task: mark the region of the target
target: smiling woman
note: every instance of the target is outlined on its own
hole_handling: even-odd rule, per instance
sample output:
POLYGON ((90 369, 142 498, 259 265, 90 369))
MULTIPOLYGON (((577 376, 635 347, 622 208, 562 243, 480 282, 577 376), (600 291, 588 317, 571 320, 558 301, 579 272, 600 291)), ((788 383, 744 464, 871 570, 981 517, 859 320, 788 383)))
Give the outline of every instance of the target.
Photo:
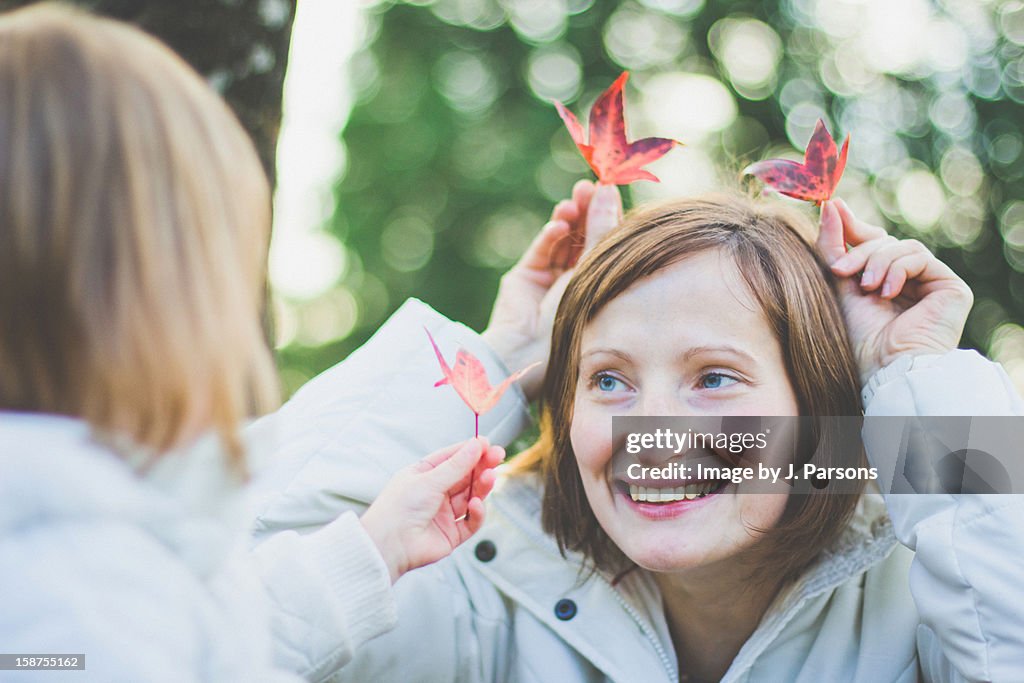
MULTIPOLYGON (((545 482, 544 527, 566 549, 583 552, 601 569, 618 573, 635 565, 651 569, 710 567, 725 561, 739 580, 750 575, 753 567, 772 568, 758 573, 759 581, 774 586, 797 575, 841 531, 857 502, 856 496, 713 495, 678 504, 638 502, 608 479, 613 415, 857 415, 860 411, 856 369, 836 295, 825 266, 804 237, 815 230, 803 214, 734 193, 663 204, 633 214, 585 259, 563 297, 553 335, 551 364, 542 397, 543 429, 538 443, 514 462, 516 471, 538 471, 545 482)), ((743 493, 744 484, 731 484, 724 493, 743 493)), ((833 437, 823 422, 823 443, 833 437)), ((816 457, 827 458, 833 449, 822 448, 816 457)))

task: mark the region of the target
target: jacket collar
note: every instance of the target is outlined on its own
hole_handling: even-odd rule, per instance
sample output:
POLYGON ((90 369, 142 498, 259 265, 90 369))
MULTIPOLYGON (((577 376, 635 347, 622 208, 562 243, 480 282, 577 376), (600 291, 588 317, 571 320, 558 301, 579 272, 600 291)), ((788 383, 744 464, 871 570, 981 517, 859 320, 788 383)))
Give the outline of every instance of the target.
MULTIPOLYGON (((476 538, 495 542, 497 551, 491 561, 473 563, 498 589, 525 608, 612 680, 678 681, 677 661, 663 610, 661 596, 649 572, 631 572, 615 587, 603 576, 582 570, 582 557, 572 553, 562 557, 553 538, 541 530, 541 486, 531 474, 505 478, 489 499, 489 520, 476 538), (573 600, 577 614, 565 622, 554 614, 559 600, 573 600), (622 647, 624 637, 632 646, 622 647)), ((897 544, 880 495, 868 492, 861 497, 852 520, 835 544, 824 552, 800 579, 783 590, 771 605, 756 630, 744 645, 723 680, 737 680, 746 672, 808 601, 833 589, 886 558, 897 544)))
POLYGON ((882 497, 873 484, 861 497, 850 522, 835 543, 824 551, 799 579, 779 593, 767 611, 757 628, 741 649, 724 678, 723 683, 739 679, 766 650, 807 603, 818 596, 828 593, 887 558, 898 544, 882 497))

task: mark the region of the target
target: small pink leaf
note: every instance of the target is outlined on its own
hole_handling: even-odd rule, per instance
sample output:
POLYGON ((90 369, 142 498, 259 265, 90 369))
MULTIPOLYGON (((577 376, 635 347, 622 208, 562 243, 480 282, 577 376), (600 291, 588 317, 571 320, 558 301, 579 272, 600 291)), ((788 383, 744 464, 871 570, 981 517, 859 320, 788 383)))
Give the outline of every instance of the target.
POLYGON ((426 331, 445 377, 435 383, 435 387, 445 384, 450 384, 465 403, 478 416, 492 409, 511 385, 540 363, 535 363, 513 374, 496 387, 492 387, 487 377, 483 364, 471 353, 463 349, 457 352, 454 368, 449 366, 430 333, 426 331))

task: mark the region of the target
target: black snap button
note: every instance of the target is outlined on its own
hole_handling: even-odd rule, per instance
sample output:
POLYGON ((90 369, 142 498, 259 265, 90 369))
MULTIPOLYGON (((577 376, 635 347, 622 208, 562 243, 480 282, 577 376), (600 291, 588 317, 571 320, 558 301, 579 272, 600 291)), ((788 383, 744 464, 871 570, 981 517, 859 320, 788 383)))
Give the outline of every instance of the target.
POLYGON ((482 562, 490 562, 496 555, 496 548, 494 543, 489 540, 483 540, 476 545, 474 552, 477 559, 482 562))
POLYGON ((577 613, 577 605, 572 599, 561 599, 556 604, 554 609, 555 615, 559 620, 566 621, 571 620, 577 613))

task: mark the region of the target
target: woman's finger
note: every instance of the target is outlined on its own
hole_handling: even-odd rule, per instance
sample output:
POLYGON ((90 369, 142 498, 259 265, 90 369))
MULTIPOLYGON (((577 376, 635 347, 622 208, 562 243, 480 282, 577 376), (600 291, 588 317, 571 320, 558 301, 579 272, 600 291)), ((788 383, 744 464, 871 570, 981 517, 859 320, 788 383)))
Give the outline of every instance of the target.
POLYGON ((904 290, 906 283, 915 279, 926 270, 929 259, 934 258, 927 252, 914 252, 897 258, 889 265, 887 273, 881 287, 880 294, 883 298, 892 299, 898 297, 904 290))
POLYGON ((590 203, 595 191, 595 184, 588 180, 580 180, 574 184, 571 194, 571 202, 576 210, 576 216, 570 223, 569 239, 560 247, 564 253, 564 267, 571 267, 578 259, 584 245, 586 228, 586 219, 590 203))
POLYGON ((596 185, 591 181, 587 180, 580 180, 575 183, 571 193, 572 202, 578 207, 580 217, 586 217, 589 205, 594 193, 596 185))
POLYGON ((834 203, 842 222, 844 231, 845 241, 853 246, 870 240, 882 238, 888 234, 886 230, 880 227, 871 225, 857 219, 843 199, 836 198, 834 203))
POLYGON ((569 224, 575 223, 579 218, 581 214, 577 202, 568 199, 559 201, 552 210, 551 221, 563 221, 569 224))
POLYGON ((462 543, 478 531, 482 527, 485 520, 485 509, 481 499, 474 497, 469 503, 467 510, 467 515, 457 522, 456 525, 458 532, 459 543, 462 543))
POLYGON ((505 457, 505 450, 499 446, 491 446, 486 450, 473 470, 471 481, 460 481, 457 485, 457 492, 452 497, 459 500, 460 504, 464 504, 469 495, 483 499, 490 493, 496 482, 497 476, 493 468, 502 463, 505 457))
MULTIPOLYGON (((862 288, 868 291, 872 291, 882 286, 887 278, 887 274, 892 264, 899 259, 915 255, 924 256, 915 260, 914 263, 921 262, 922 268, 910 277, 916 277, 923 269, 924 264, 931 255, 921 242, 909 239, 890 242, 883 240, 875 240, 875 242, 888 242, 872 253, 865 264, 861 284, 862 288)), ((882 295, 886 296, 887 292, 882 295)))
POLYGON ((493 469, 483 469, 475 476, 472 489, 473 497, 478 498, 482 500, 486 498, 493 489, 497 480, 497 476, 493 469))
POLYGON ((493 468, 499 465, 504 461, 506 453, 503 447, 495 445, 489 445, 478 463, 478 468, 493 468))
POLYGON ((851 249, 831 265, 832 271, 838 275, 849 276, 861 271, 865 270, 868 261, 873 254, 889 245, 897 243, 895 239, 886 237, 863 243, 851 249))
POLYGON ((974 299, 970 289, 956 273, 945 263, 938 258, 924 246, 920 251, 915 253, 918 257, 912 260, 908 257, 903 257, 909 260, 900 259, 900 266, 906 273, 906 282, 902 288, 903 295, 909 295, 916 300, 943 289, 955 294, 958 301, 966 301, 968 309, 974 299))
POLYGON ((589 222, 588 214, 595 191, 595 183, 583 179, 574 185, 570 199, 557 203, 552 215, 553 220, 564 220, 569 224, 569 229, 565 237, 561 238, 549 252, 547 269, 567 270, 575 265, 583 251, 589 222))
POLYGON ((545 224, 527 249, 523 256, 515 267, 531 271, 547 271, 551 269, 554 255, 560 250, 561 243, 568 238, 570 231, 570 224, 562 219, 545 224))
POLYGON ((475 499, 483 499, 487 497, 496 485, 497 475, 493 468, 500 464, 505 459, 505 450, 499 446, 490 446, 485 452, 472 470, 472 476, 465 479, 460 479, 448 492, 450 505, 455 516, 464 515, 470 495, 475 499))

